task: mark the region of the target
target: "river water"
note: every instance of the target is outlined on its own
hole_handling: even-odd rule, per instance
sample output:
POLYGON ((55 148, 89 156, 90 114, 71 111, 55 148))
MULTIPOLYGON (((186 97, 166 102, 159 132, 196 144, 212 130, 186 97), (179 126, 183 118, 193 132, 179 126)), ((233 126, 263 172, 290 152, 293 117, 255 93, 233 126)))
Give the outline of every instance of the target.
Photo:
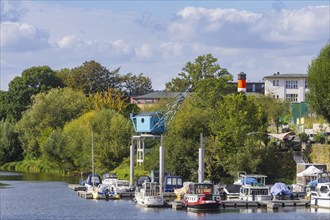
POLYGON ((298 219, 330 219, 330 210, 300 207, 290 207, 281 208, 277 211, 273 211, 265 208, 240 208, 222 209, 216 213, 194 213, 183 210, 174 210, 170 208, 143 208, 136 205, 133 201, 128 199, 114 200, 88 200, 78 197, 75 191, 68 188, 68 183, 77 183, 79 178, 64 178, 47 175, 33 174, 26 174, 10 172, 0 172, 0 183, 9 185, 0 189, 0 219, 25 219, 23 220, 36 219, 44 220, 53 219, 77 219, 81 220, 86 219, 153 219, 214 219, 298 219))

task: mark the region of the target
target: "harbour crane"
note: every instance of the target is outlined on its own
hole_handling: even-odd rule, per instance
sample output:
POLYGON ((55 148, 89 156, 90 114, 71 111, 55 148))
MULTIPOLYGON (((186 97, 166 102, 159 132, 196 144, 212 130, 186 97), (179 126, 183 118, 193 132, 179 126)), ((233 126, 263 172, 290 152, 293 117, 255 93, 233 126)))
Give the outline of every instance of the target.
POLYGON ((181 93, 176 97, 168 102, 168 103, 158 110, 154 112, 144 112, 137 114, 131 113, 130 118, 133 124, 134 129, 136 133, 140 133, 156 135, 160 135, 164 133, 167 129, 173 118, 176 113, 185 99, 193 84, 190 84, 185 90, 185 91, 181 93))

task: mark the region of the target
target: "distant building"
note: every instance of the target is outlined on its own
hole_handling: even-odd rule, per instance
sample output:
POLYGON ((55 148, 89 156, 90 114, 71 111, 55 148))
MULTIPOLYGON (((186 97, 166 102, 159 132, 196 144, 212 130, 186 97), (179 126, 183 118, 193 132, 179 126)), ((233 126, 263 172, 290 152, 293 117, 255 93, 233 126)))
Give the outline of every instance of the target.
POLYGON ((263 80, 265 84, 265 95, 270 95, 275 98, 279 99, 283 99, 287 100, 291 102, 298 102, 298 103, 307 101, 306 100, 306 94, 308 91, 308 89, 307 74, 281 74, 278 72, 274 74, 269 76, 264 77, 263 80))
MULTIPOLYGON (((266 83, 262 82, 246 82, 246 93, 259 93, 264 94, 265 89, 264 88, 264 84, 266 83)), ((238 82, 228 82, 231 84, 235 85, 237 87, 238 82)))
POLYGON ((138 105, 141 108, 143 108, 148 105, 151 105, 158 102, 162 99, 172 99, 176 97, 181 93, 179 92, 171 92, 159 91, 155 91, 144 95, 133 97, 130 98, 130 103, 134 103, 138 105))

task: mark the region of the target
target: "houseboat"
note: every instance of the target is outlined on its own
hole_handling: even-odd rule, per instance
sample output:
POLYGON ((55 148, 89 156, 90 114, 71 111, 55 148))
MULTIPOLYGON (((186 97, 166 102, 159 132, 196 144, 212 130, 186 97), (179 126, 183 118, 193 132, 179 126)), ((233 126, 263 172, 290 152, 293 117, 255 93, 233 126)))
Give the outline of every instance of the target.
POLYGON ((272 196, 270 192, 270 188, 265 184, 265 179, 268 177, 264 175, 254 174, 250 174, 246 175, 241 175, 242 181, 242 185, 240 191, 239 199, 241 200, 248 201, 260 201, 271 200, 272 196))

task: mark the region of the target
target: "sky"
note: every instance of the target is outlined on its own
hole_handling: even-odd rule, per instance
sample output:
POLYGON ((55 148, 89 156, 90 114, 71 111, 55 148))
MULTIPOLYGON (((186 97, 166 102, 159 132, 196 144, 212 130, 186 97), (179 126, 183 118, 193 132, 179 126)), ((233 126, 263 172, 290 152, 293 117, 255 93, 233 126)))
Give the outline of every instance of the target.
POLYGON ((1 13, 0 90, 7 91, 9 82, 29 67, 46 65, 55 70, 81 66, 84 62, 94 60, 111 71, 120 67, 120 74, 143 74, 151 79, 154 90, 164 90, 166 82, 169 82, 179 74, 188 62, 194 62, 198 56, 209 54, 218 59, 218 64, 229 71, 237 82, 237 74, 242 71, 247 74, 247 81, 254 82, 262 81, 263 77, 278 72, 283 73, 307 73, 308 66, 330 39, 330 0, 316 1, 283 0, 269 1, 265 0, 253 1, 246 0, 214 1, 141 1, 137 0, 125 1, 116 0, 90 1, 66 0, 68 1, 37 0, 31 1, 1 0, 1 13))

